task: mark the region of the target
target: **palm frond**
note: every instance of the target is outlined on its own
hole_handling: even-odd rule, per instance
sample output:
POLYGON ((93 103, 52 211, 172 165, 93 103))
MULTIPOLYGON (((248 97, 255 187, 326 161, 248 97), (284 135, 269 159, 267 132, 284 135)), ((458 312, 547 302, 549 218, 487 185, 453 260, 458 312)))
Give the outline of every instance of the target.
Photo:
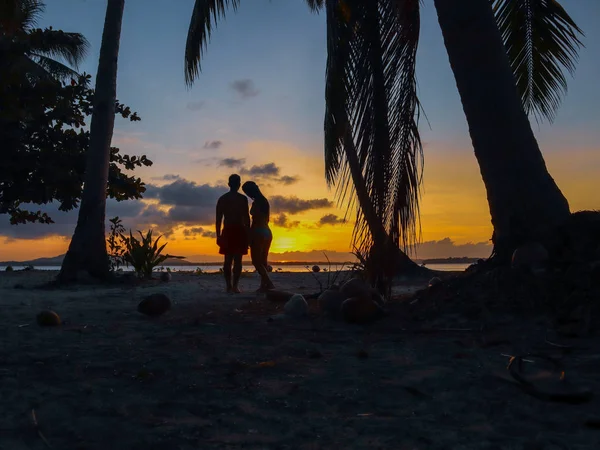
POLYGON ((241 0, 196 0, 194 6, 188 32, 185 53, 185 81, 187 86, 191 87, 201 71, 201 66, 200 61, 210 39, 211 33, 216 24, 217 20, 225 17, 226 8, 232 7, 234 11, 238 8, 241 0))
POLYGON ((313 12, 317 13, 319 12, 323 9, 325 4, 325 0, 306 0, 309 7, 312 13, 313 12))
POLYGON ((29 55, 33 61, 47 73, 47 76, 62 81, 67 81, 70 79, 77 79, 81 76, 76 71, 56 60, 42 55, 34 54, 29 55))
POLYGON ((357 177, 348 158, 355 158, 360 168, 360 176, 370 200, 367 211, 363 202, 358 210, 352 243, 361 251, 366 251, 373 244, 373 215, 396 242, 408 247, 417 241, 422 160, 422 148, 417 126, 419 105, 416 93, 415 64, 419 32, 419 0, 371 1, 350 0, 344 1, 327 0, 328 53, 326 95, 325 142, 326 179, 329 185, 336 184, 336 197, 350 207, 355 204, 355 198, 348 199, 348 194, 354 184, 353 194, 358 194, 357 177))
POLYGON ((58 84, 61 80, 61 77, 50 73, 46 67, 39 63, 39 57, 36 55, 26 55, 24 54, 19 57, 11 61, 11 70, 25 77, 25 79, 32 83, 36 83, 40 81, 54 81, 58 84))
POLYGON ((534 114, 536 121, 545 117, 552 123, 563 96, 567 91, 567 82, 564 72, 574 73, 579 50, 583 45, 580 39, 584 34, 557 0, 491 0, 495 15, 510 61, 525 111, 534 114))
POLYGON ((85 57, 89 48, 89 43, 82 34, 65 32, 60 30, 44 29, 35 29, 27 33, 26 38, 28 47, 32 53, 45 56, 45 57, 55 59, 62 59, 70 65, 77 68, 79 64, 85 57))
POLYGON ((15 30, 28 30, 36 25, 39 17, 45 11, 45 4, 39 0, 0 0, 0 27, 12 34, 15 30))

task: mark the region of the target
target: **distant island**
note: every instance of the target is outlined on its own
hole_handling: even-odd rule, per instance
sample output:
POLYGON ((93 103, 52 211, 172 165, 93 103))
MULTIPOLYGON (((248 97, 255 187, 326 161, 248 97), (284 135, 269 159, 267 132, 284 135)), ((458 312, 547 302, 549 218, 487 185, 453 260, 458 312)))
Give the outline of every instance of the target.
MULTIPOLYGON (((65 254, 52 257, 47 257, 24 261, 6 261, 0 262, 0 266, 22 266, 26 265, 37 266, 61 266, 65 254)), ((469 264, 477 262, 481 258, 459 257, 451 257, 447 258, 419 259, 414 260, 419 264, 469 264)), ((198 267, 220 265, 220 261, 206 262, 194 262, 183 259, 168 259, 161 265, 166 266, 193 266, 198 267)), ((270 264, 274 266, 306 265, 307 266, 318 265, 326 267, 330 264, 326 261, 271 261, 270 264)), ((348 266, 353 264, 353 260, 346 262, 331 262, 332 267, 344 265, 348 266)), ((251 265, 251 261, 244 261, 244 265, 251 265)))
POLYGON ((486 259, 484 258, 460 257, 450 257, 448 258, 438 258, 421 260, 420 263, 425 264, 469 264, 476 263, 480 259, 486 259))

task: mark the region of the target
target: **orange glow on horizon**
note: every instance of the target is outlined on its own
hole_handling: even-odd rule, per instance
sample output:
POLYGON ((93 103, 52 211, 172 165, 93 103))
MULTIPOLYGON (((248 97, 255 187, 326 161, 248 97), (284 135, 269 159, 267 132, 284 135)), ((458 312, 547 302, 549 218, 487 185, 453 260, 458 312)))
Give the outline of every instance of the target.
MULTIPOLYGON (((477 163, 472 153, 449 148, 446 154, 436 149, 435 159, 426 157, 424 186, 421 207, 422 241, 441 240, 448 237, 458 244, 488 242, 492 233, 486 194, 477 163)), ((261 160, 249 159, 248 164, 259 164, 276 157, 276 152, 284 152, 286 156, 285 163, 281 162, 282 174, 300 177, 298 183, 287 186, 265 183, 261 185, 267 197, 274 195, 296 196, 302 199, 327 198, 333 201, 333 193, 327 189, 323 176, 323 161, 316 156, 304 154, 302 149, 284 143, 252 142, 243 147, 244 151, 255 152, 260 148, 262 153, 261 160)), ((352 230, 352 223, 318 226, 319 219, 328 213, 344 217, 344 211, 334 207, 287 215, 290 222, 299 221, 298 227, 286 228, 272 225, 274 237, 271 252, 280 253, 292 251, 306 252, 317 249, 349 253, 352 230)), ((597 170, 600 165, 600 152, 592 148, 578 148, 566 152, 550 151, 545 154, 545 159, 550 172, 569 201, 573 211, 584 209, 600 209, 596 194, 600 185, 597 176, 597 170)), ((0 260, 25 260, 56 256, 66 252, 70 238, 50 237, 36 240, 3 240, 0 252, 0 260)), ((205 237, 186 239, 182 232, 186 227, 180 227, 167 240, 166 252, 182 256, 205 255, 218 256, 218 249, 214 239, 205 237)), ((214 183, 223 176, 220 169, 214 180, 197 177, 199 183, 214 183)), ((213 225, 200 225, 206 229, 213 230, 213 225)), ((216 172, 213 168, 208 172, 214 176, 216 172)), ((154 174, 144 176, 149 180, 154 174)), ((43 226, 33 224, 19 226, 43 226)), ((348 218, 355 218, 352 212, 348 218)))

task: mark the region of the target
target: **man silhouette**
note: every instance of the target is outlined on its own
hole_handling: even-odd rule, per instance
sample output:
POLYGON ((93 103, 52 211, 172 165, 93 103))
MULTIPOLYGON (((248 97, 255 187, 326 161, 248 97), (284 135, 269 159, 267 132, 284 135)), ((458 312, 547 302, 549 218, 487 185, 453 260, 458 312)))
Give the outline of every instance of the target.
POLYGON ((228 293, 240 293, 239 282, 242 270, 242 257, 248 253, 248 240, 250 224, 249 207, 248 200, 246 196, 238 192, 241 185, 241 179, 239 175, 231 174, 228 184, 231 190, 218 199, 216 207, 216 228, 217 242, 220 254, 224 255, 224 265, 223 269, 228 293))

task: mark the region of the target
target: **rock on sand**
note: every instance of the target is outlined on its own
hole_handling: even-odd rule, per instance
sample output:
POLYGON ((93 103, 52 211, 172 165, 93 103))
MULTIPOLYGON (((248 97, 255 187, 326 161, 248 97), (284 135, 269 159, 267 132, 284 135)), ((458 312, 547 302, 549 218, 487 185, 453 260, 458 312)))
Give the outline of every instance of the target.
POLYGON ((537 242, 531 242, 520 247, 515 250, 512 256, 512 267, 517 269, 522 268, 527 268, 533 270, 543 269, 549 258, 549 253, 543 245, 537 242))
POLYGON ((318 302, 320 310, 326 315, 331 317, 335 317, 339 316, 341 312, 341 308, 342 304, 346 298, 340 291, 339 289, 329 289, 322 292, 318 298, 318 302))
POLYGON ((308 305, 305 299, 302 295, 298 294, 294 294, 290 299, 290 300, 286 302, 284 306, 284 310, 285 314, 291 317, 302 317, 307 315, 308 311, 308 305))
POLYGON ((171 273, 167 271, 168 272, 162 272, 160 275, 160 280, 163 282, 167 282, 171 281, 172 277, 171 273))
POLYGON ((61 325, 61 321, 60 316, 56 312, 49 310, 45 310, 37 314, 36 319, 39 326, 57 326, 61 325))
POLYGON ((148 316, 153 317, 157 317, 165 313, 171 309, 171 302, 169 298, 164 294, 160 293, 156 293, 145 297, 139 304, 137 310, 141 313, 148 316))
POLYGON ((368 323, 376 319, 381 316, 383 312, 381 308, 377 303, 373 301, 371 296, 365 297, 354 297, 346 299, 342 304, 341 309, 342 317, 347 323, 360 324, 368 323))
POLYGON ((367 283, 362 280, 358 278, 352 278, 343 284, 340 289, 341 294, 343 295, 345 299, 356 297, 370 297, 371 293, 371 287, 367 283))

